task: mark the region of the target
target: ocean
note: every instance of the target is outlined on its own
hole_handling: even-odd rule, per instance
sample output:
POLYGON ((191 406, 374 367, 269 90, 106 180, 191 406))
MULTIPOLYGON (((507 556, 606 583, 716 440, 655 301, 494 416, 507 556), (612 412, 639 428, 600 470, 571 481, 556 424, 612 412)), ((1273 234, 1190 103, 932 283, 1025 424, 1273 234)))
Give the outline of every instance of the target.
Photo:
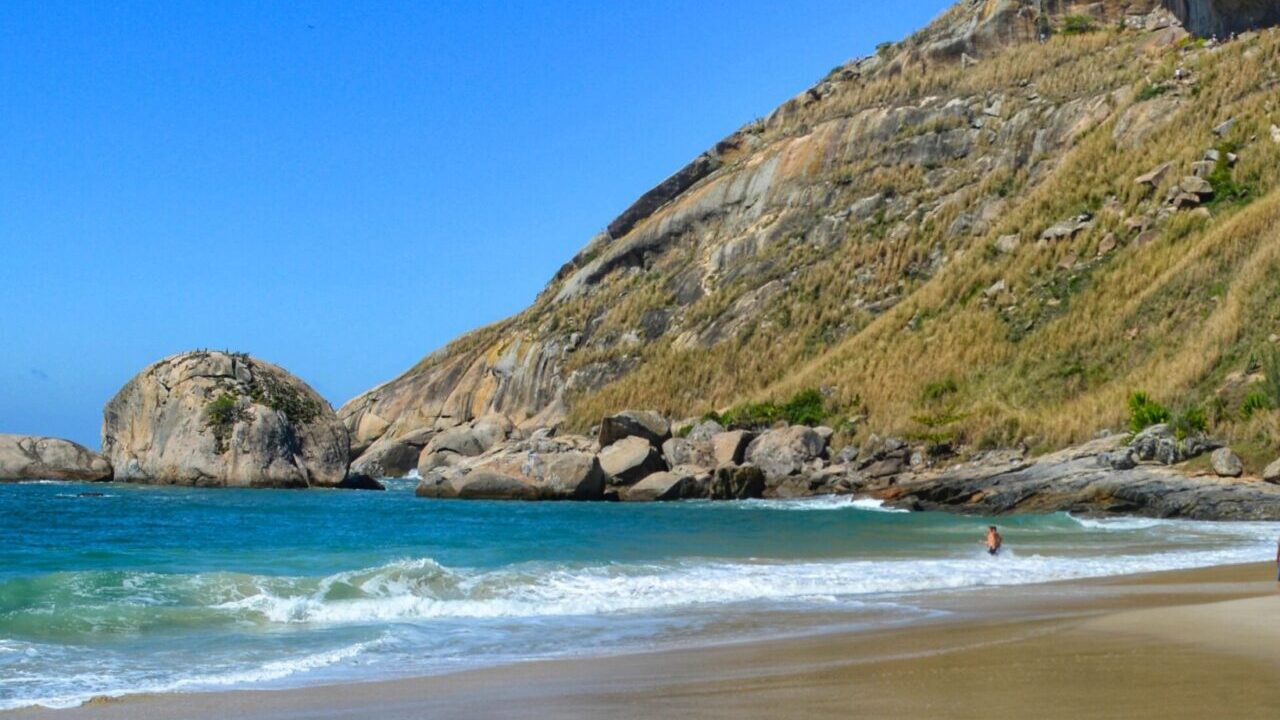
POLYGON ((59 483, 0 484, 0 709, 32 705, 71 706, 99 695, 281 687, 414 676, 541 658, 604 654, 915 622, 937 615, 922 602, 930 593, 1273 559, 1280 524, 1078 519, 1064 514, 990 519, 943 514, 891 512, 870 501, 829 498, 800 500, 647 504, 507 503, 415 499, 412 481, 391 481, 388 492, 237 490, 59 483), (979 543, 989 522, 1001 526, 1007 551, 990 558, 979 543))

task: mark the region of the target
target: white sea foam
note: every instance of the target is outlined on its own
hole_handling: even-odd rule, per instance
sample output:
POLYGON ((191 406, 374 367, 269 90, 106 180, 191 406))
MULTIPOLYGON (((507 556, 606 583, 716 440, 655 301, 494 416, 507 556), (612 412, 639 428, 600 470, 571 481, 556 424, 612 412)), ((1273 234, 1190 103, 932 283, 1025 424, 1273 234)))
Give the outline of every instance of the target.
POLYGON ((243 614, 268 623, 343 624, 438 619, 529 618, 678 610, 700 606, 758 602, 771 603, 803 602, 820 597, 835 597, 852 604, 871 596, 1029 583, 1179 569, 1249 561, 1264 557, 1269 546, 1252 541, 1230 547, 1145 554, 1073 557, 1007 554, 990 560, 976 550, 951 558, 816 562, 686 561, 648 564, 613 564, 578 567, 532 566, 483 571, 450 570, 428 559, 398 562, 377 568, 329 576, 308 592, 264 578, 255 593, 216 606, 223 610, 243 614))
POLYGON ((737 506, 752 509, 765 509, 795 511, 825 511, 860 510, 897 513, 905 513, 910 511, 886 507, 882 500, 867 497, 857 498, 846 495, 827 495, 822 496, 786 499, 749 500, 741 501, 737 506))
POLYGON ((381 644, 381 639, 292 658, 270 661, 256 667, 250 667, 219 673, 197 673, 185 676, 179 675, 164 681, 133 679, 127 670, 115 675, 99 671, 49 678, 45 683, 47 694, 39 697, 7 699, 0 695, 0 711, 36 705, 51 708, 65 708, 78 706, 96 697, 118 697, 137 694, 156 694, 244 686, 266 683, 334 665, 361 655, 381 644), (103 688, 99 685, 106 678, 119 686, 103 688))

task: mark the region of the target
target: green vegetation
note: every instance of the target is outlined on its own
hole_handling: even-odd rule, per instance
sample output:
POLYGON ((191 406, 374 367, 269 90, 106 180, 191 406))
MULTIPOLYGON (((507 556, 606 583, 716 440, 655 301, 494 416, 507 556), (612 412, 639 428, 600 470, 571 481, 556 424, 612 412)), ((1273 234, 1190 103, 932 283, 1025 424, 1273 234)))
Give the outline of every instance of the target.
POLYGON ((1239 184, 1236 180, 1230 157, 1239 149, 1235 143, 1229 142, 1223 142, 1217 146, 1218 157, 1213 169, 1207 179, 1214 189, 1214 197, 1211 205, 1216 205, 1224 203, 1241 204, 1249 202, 1252 196, 1250 189, 1246 186, 1239 184))
POLYGON ((1062 22, 1061 34, 1068 36, 1081 35, 1093 32, 1098 28, 1091 17, 1082 15, 1071 15, 1064 18, 1062 22))
POLYGON ((1128 401, 1129 415, 1129 430, 1133 433, 1138 433, 1150 426, 1168 422, 1170 418, 1170 412, 1163 406, 1153 400, 1144 392, 1138 391, 1131 394, 1128 401))
POLYGON ((1145 102, 1151 100, 1164 94, 1169 91, 1169 86, 1162 83, 1149 83, 1139 90, 1135 98, 1137 102, 1145 102))
POLYGON ((303 424, 309 423, 319 416, 321 408, 318 402, 301 394, 296 388, 279 380, 272 374, 259 367, 254 369, 253 382, 249 390, 249 394, 255 404, 263 405, 275 411, 281 412, 292 422, 303 424))
POLYGON ((249 419, 246 409, 239 407, 236 396, 224 392, 205 406, 205 418, 206 426, 212 430, 220 451, 225 451, 228 442, 236 424, 249 419))
POLYGON ((1263 372, 1262 391, 1270 401, 1272 407, 1280 407, 1280 351, 1272 347, 1261 359, 1259 369, 1263 372))
POLYGON ((1197 405, 1193 405, 1185 408, 1173 416, 1171 423, 1176 438, 1180 441, 1194 435, 1208 432, 1208 419, 1204 409, 1197 405))
POLYGON ((1274 406, 1271 400, 1265 392, 1261 390, 1255 390, 1248 393, 1241 404, 1240 415, 1243 420, 1250 420, 1255 414, 1273 409, 1274 406))
POLYGON ((814 426, 823 424, 831 415, 826 398, 817 389, 807 389, 798 392, 782 405, 769 402, 739 404, 722 414, 710 413, 705 417, 715 420, 730 429, 763 429, 771 426, 779 421, 784 421, 792 425, 803 425, 814 426))
POLYGON ((927 403, 936 402, 954 394, 958 393, 958 385, 954 379, 950 378, 928 383, 924 387, 921 392, 921 401, 927 403))

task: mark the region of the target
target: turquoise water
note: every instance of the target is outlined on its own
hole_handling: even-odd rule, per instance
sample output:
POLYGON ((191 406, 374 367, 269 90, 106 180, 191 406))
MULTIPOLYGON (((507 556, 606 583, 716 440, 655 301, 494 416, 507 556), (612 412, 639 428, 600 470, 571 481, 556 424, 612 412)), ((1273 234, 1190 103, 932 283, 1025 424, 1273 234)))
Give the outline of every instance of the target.
POLYGON ((989 559, 978 544, 988 520, 930 513, 893 513, 843 499, 768 502, 651 504, 538 504, 431 501, 413 498, 411 482, 398 482, 387 492, 212 490, 61 483, 0 485, 0 708, 37 704, 67 706, 101 694, 280 686, 421 674, 542 657, 634 650, 809 630, 913 621, 930 613, 917 605, 922 594, 946 590, 1268 559, 1277 525, 1078 520, 1062 515, 1000 519, 1009 552, 989 559))

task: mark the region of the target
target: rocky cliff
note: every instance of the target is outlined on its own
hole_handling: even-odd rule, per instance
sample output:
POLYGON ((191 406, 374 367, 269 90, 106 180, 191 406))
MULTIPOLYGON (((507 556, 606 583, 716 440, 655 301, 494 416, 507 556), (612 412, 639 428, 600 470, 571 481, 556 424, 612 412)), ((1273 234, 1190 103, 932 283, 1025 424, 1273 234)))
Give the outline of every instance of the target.
POLYGON ((1269 31, 1223 45, 1192 41, 1179 19, 1198 34, 1268 23, 1270 2, 1113 0, 1090 3, 1046 0, 964 0, 918 34, 831 71, 822 81, 724 139, 634 202, 562 268, 528 310, 434 351, 405 374, 350 401, 340 409, 359 467, 405 471, 437 433, 482 416, 501 415, 526 428, 564 423, 582 428, 623 407, 651 407, 680 418, 750 400, 782 397, 804 387, 818 388, 846 415, 849 432, 944 433, 971 444, 1066 444, 1120 421, 1131 390, 1205 401, 1280 329, 1275 279, 1280 276, 1280 197, 1272 193, 1280 168, 1275 91, 1280 37, 1269 31))

